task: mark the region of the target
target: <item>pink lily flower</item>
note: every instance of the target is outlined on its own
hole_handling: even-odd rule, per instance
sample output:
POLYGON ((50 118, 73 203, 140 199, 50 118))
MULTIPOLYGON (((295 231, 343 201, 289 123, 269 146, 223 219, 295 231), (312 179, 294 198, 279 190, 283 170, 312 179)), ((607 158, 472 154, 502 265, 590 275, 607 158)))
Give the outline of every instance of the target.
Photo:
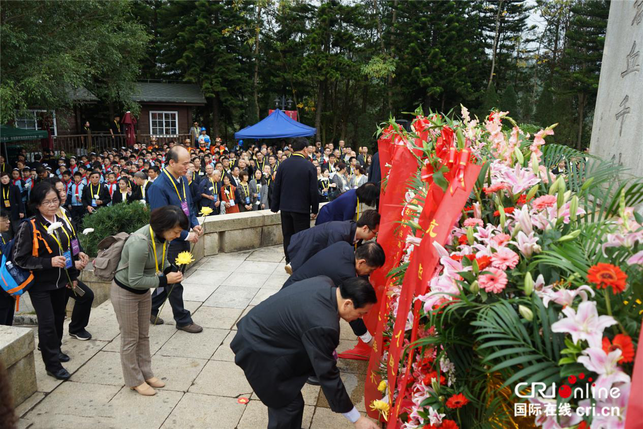
POLYGON ((574 290, 566 289, 561 289, 556 291, 550 290, 543 293, 539 293, 539 295, 543 300, 543 305, 547 308, 550 301, 552 301, 564 307, 572 305, 573 301, 576 296, 581 296, 583 301, 588 301, 588 292, 592 297, 596 294, 588 285, 584 285, 574 290))
MULTIPOLYGON (((592 427, 601 428, 620 429, 624 429, 628 402, 630 396, 631 384, 626 383, 617 387, 620 391, 618 398, 610 396, 607 398, 597 398, 594 408, 599 411, 604 409, 612 411, 609 416, 603 416, 601 412, 594 414, 592 427)), ((591 400, 587 399, 579 402, 579 407, 592 408, 591 400)))
POLYGON ((516 195, 532 187, 540 182, 540 179, 528 168, 524 168, 518 165, 513 169, 508 171, 504 174, 504 178, 511 188, 511 194, 516 195))
POLYGON ((639 264, 643 264, 643 251, 640 251, 634 255, 627 260, 627 264, 630 265, 639 264))
POLYGON ((517 221, 520 228, 525 234, 529 234, 533 232, 532 215, 526 204, 518 212, 514 212, 514 216, 517 221))
POLYGON ((620 369, 617 363, 620 358, 622 353, 620 349, 615 350, 607 354, 601 347, 600 342, 597 347, 593 346, 583 351, 584 356, 580 356, 576 362, 583 364, 585 368, 599 375, 598 379, 595 382, 595 391, 597 395, 602 392, 609 391, 613 384, 618 383, 630 383, 630 377, 620 369))
MULTIPOLYGON (((540 411, 540 414, 536 417, 535 424, 545 429, 565 429, 574 426, 582 421, 582 417, 578 416, 576 412, 572 412, 570 416, 558 415, 558 407, 556 399, 547 399, 537 396, 537 397, 528 399, 530 403, 535 405, 540 411), (552 415, 547 415, 552 413, 545 412, 549 409, 557 411, 552 415)), ((551 388, 545 393, 546 397, 550 394, 555 394, 551 388)))
POLYGON ((561 333, 567 333, 571 334, 574 344, 581 340, 587 340, 590 346, 601 348, 602 335, 605 328, 617 324, 617 322, 612 316, 599 316, 596 307, 596 302, 592 301, 585 301, 578 305, 578 311, 574 310, 570 305, 562 310, 566 317, 551 325, 552 332, 561 333))
POLYGON ((530 258, 534 253, 540 253, 542 249, 540 245, 538 245, 538 238, 533 231, 528 235, 523 232, 524 231, 519 231, 516 237, 516 241, 509 242, 516 246, 519 250, 526 258, 530 258))

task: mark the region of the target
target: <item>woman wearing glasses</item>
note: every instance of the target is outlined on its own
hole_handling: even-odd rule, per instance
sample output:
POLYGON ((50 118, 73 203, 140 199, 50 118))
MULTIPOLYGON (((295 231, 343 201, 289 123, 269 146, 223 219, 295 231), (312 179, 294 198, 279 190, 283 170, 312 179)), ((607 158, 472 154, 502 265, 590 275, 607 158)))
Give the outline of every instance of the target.
POLYGON ((31 193, 30 204, 35 216, 21 224, 13 248, 13 259, 18 266, 24 269, 33 271, 34 282, 28 292, 38 318, 39 345, 47 374, 61 380, 69 380, 70 374, 60 363, 69 361, 70 357, 60 350, 62 338, 68 287, 76 288, 78 273, 74 265, 73 247, 73 232, 62 218, 57 215, 60 204, 60 197, 54 186, 48 182, 41 182, 35 186, 31 193))

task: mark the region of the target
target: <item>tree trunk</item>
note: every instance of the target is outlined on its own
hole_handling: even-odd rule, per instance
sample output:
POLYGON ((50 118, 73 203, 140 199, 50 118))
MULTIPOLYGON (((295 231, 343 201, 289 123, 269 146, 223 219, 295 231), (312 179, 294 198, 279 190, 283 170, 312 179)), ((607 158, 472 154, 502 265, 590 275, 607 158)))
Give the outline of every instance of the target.
POLYGON ((337 134, 337 130, 338 114, 337 115, 338 110, 337 106, 338 100, 337 89, 339 81, 335 80, 330 91, 330 99, 332 100, 332 104, 330 110, 333 114, 333 118, 331 130, 331 134, 332 138, 335 138, 337 134))
POLYGON ((425 99, 423 105, 423 113, 426 115, 428 115, 429 110, 430 112, 431 102, 431 96, 427 94, 425 97, 425 99))
MULTIPOLYGON (((318 91, 316 111, 315 118, 315 127, 317 130, 317 135, 322 137, 321 123, 321 119, 324 102, 325 81, 321 80, 318 85, 318 91)), ((326 140, 321 140, 324 141, 326 140)))
POLYGON ((340 139, 346 140, 347 136, 347 132, 348 120, 351 114, 351 105, 349 97, 350 87, 350 79, 347 79, 344 90, 344 109, 342 109, 344 113, 341 119, 341 126, 340 139))
POLYGON ((492 51, 492 65, 489 79, 488 83, 487 90, 490 88, 493 81, 493 78, 495 71, 496 60, 498 45, 500 29, 500 23, 501 13, 502 7, 504 0, 500 0, 498 3, 498 9, 496 17, 496 23, 494 41, 492 51))
MULTIPOLYGON (((389 115, 392 114, 393 108, 392 104, 393 92, 393 75, 389 73, 387 83, 387 99, 388 105, 389 115)), ((396 23, 397 16, 396 11, 398 4, 399 0, 395 0, 393 4, 392 22, 391 39, 391 59, 394 55, 393 49, 394 43, 394 27, 396 23)))
POLYGON ((580 151, 582 148, 582 140, 584 120, 584 113, 587 97, 585 93, 579 93, 579 112, 578 128, 576 148, 580 151))
POLYGON ((216 96, 211 99, 212 107, 212 127, 211 138, 216 138, 220 136, 220 117, 219 100, 217 96, 216 96))
POLYGON ((255 38, 254 55, 255 65, 253 85, 253 92, 257 122, 260 118, 260 110, 258 98, 258 86, 259 64, 259 43, 261 15, 262 9, 260 5, 257 5, 257 21, 255 31, 255 38))

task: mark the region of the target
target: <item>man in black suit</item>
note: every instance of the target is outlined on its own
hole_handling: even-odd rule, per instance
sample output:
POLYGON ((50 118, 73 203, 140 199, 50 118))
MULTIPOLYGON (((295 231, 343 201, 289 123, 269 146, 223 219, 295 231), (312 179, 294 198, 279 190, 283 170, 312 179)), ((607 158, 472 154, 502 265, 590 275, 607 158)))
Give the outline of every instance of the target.
POLYGON ((302 137, 294 139, 292 146, 295 153, 281 164, 277 171, 271 199, 271 210, 276 213, 281 210, 281 222, 283 237, 283 245, 287 264, 291 263, 288 253, 288 246, 293 235, 310 227, 310 218, 314 219, 317 215, 319 206, 317 176, 316 169, 312 163, 308 161, 306 150, 308 143, 307 139, 302 137))
POLYGON ((359 276, 367 277, 375 270, 384 265, 385 259, 385 255, 381 246, 375 242, 368 242, 360 246, 355 249, 354 245, 345 241, 339 241, 318 252, 297 269, 284 284, 282 288, 286 288, 294 283, 305 279, 322 275, 330 277, 337 284, 348 278, 359 276))
MULTIPOLYGON (((319 276, 329 276, 335 284, 340 284, 348 279, 360 276, 366 278, 374 271, 385 264, 385 254, 381 246, 375 242, 369 242, 355 249, 353 245, 341 240, 319 252, 306 261, 300 268, 296 270, 284 284, 282 288, 287 288, 303 280, 319 276)), ((372 336, 368 331, 363 321, 360 319, 350 323, 356 336, 366 344, 372 342, 372 336)), ((311 384, 316 383, 312 379, 311 384)))
POLYGON ((101 173, 95 169, 90 175, 90 183, 83 188, 82 202, 88 213, 91 214, 101 207, 107 206, 112 201, 106 186, 100 183, 100 179, 101 173))
POLYGON ((339 241, 344 241, 352 245, 360 245, 364 241, 368 241, 374 238, 377 234, 380 221, 380 216, 378 212, 374 210, 366 210, 361 215, 357 222, 351 220, 343 221, 335 221, 327 222, 296 234, 292 236, 288 251, 291 258, 291 264, 293 271, 297 271, 306 261, 320 251, 339 241))
POLYGON ((132 194, 131 201, 141 201, 145 203, 145 204, 149 204, 148 192, 151 184, 147 179, 147 175, 143 172, 139 171, 134 174, 134 183, 135 185, 132 194))
POLYGON ((339 343, 339 317, 349 322, 361 319, 377 301, 374 289, 364 278, 354 277, 336 287, 329 277, 317 277, 302 281, 293 287, 284 289, 258 305, 239 321, 237 333, 230 346, 235 355, 235 363, 242 368, 255 393, 268 408, 268 429, 300 429, 302 425, 304 402, 301 390, 308 377, 314 374, 321 380, 322 389, 333 411, 341 413, 359 429, 373 429, 379 427, 376 423, 359 413, 352 403, 343 384, 333 354, 339 343))

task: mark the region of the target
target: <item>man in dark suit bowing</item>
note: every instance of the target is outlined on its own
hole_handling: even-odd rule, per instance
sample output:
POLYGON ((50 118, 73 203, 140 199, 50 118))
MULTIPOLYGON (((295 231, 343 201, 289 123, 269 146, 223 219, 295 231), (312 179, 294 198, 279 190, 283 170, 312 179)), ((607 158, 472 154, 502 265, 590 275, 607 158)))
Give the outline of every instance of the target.
POLYGON ((358 246, 364 241, 368 241, 374 238, 377 234, 380 221, 380 216, 378 212, 374 210, 366 210, 356 222, 351 220, 343 221, 336 221, 328 222, 300 232, 292 236, 288 250, 291 260, 291 266, 293 271, 295 271, 314 255, 325 248, 337 242, 342 241, 358 246))
MULTIPOLYGON (((360 246, 355 250, 353 245, 344 241, 340 241, 324 249, 313 256, 291 275, 289 279, 284 283, 283 288, 291 287, 302 280, 322 275, 330 277, 336 284, 357 276, 367 277, 375 270, 385 264, 385 254, 381 246, 374 242, 369 242, 360 246)), ((370 349, 368 345, 373 339, 362 320, 358 319, 350 323, 352 329, 355 335, 359 337, 360 341, 356 349, 360 352, 351 357, 344 354, 339 357, 366 360, 370 354, 370 349)), ((311 379, 310 384, 316 384, 316 380, 311 379)))
POLYGON ((274 213, 281 211, 281 222, 283 237, 283 244, 287 266, 290 262, 288 251, 288 246, 293 235, 310 227, 310 219, 316 217, 319 206, 317 176, 316 169, 312 163, 308 161, 306 149, 308 145, 308 139, 302 137, 294 139, 292 146, 295 153, 281 164, 277 170, 274 186, 271 198, 271 209, 274 213))
POLYGON ((333 354, 339 343, 339 317, 349 322, 360 319, 370 310, 377 301, 375 291, 366 279, 355 277, 348 279, 337 287, 329 277, 315 277, 298 283, 279 292, 258 305, 239 321, 237 334, 231 343, 231 348, 235 355, 235 363, 242 368, 255 393, 268 408, 268 429, 300 429, 302 425, 304 402, 301 390, 310 375, 316 375, 332 410, 341 413, 359 429, 373 429, 379 427, 376 423, 359 413, 351 401, 342 382, 333 354))

